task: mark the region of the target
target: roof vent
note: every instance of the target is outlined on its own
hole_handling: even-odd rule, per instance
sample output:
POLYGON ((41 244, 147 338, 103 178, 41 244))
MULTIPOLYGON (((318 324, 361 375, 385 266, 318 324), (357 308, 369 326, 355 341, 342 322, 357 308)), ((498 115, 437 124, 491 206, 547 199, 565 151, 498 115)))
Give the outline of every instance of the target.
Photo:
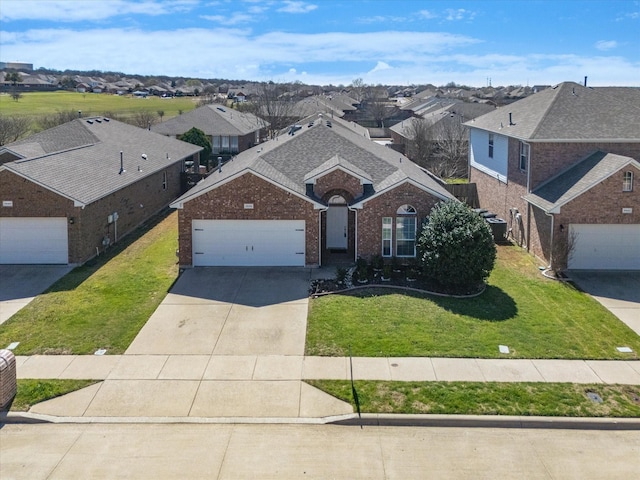
POLYGON ((226 113, 225 109, 221 107, 217 107, 217 111, 218 110, 222 112, 225 112, 226 113))
POLYGON ((123 159, 123 153, 124 152, 120 151, 120 169, 119 173, 120 175, 126 172, 126 170, 124 170, 123 159))
POLYGON ((106 122, 108 122, 111 120, 109 118, 105 117, 102 119, 106 122))
POLYGON ((95 119, 95 122, 100 123, 102 123, 102 120, 98 119, 95 119))
POLYGON ((88 125, 89 124, 93 124, 93 121, 91 120, 87 120, 88 125))
POLYGON ((143 153, 141 156, 141 158, 146 160, 147 159, 147 155, 143 153))
POLYGON ((326 124, 327 127, 332 128, 332 125, 331 121, 327 121, 326 124))
POLYGON ((515 124, 512 119, 512 112, 509 112, 509 126, 514 126, 515 124))

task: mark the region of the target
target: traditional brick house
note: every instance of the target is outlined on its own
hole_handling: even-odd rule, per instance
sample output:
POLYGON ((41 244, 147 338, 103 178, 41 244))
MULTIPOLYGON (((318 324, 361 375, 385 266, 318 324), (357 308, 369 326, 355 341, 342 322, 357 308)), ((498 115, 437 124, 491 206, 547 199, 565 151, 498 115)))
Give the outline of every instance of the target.
POLYGON ((379 254, 385 257, 397 256, 406 259, 415 257, 416 232, 421 222, 438 202, 453 198, 433 177, 403 156, 370 140, 365 129, 351 123, 317 114, 278 137, 240 154, 172 204, 179 212, 180 265, 185 266, 253 265, 264 266, 316 266, 325 264, 337 257, 350 261, 379 254))
POLYGON ((510 234, 514 240, 555 269, 640 269, 640 124, 640 89, 619 87, 588 88, 574 82, 565 82, 466 123, 470 129, 470 181, 476 183, 480 204, 507 220, 510 234))
POLYGON ((198 108, 151 127, 152 131, 175 138, 194 127, 204 132, 211 142, 212 146, 212 154, 226 156, 235 155, 260 143, 266 132, 267 123, 251 113, 244 113, 228 107, 216 104, 210 104, 198 108))
POLYGON ((181 194, 181 175, 186 160, 197 161, 199 152, 202 148, 126 124, 100 117, 75 120, 0 148, 0 264, 82 264, 156 214, 181 194))

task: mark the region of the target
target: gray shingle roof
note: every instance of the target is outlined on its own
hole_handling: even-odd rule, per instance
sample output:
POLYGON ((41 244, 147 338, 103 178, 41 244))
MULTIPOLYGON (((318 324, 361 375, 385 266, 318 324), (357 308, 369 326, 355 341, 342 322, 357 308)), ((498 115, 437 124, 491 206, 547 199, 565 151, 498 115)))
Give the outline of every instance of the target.
POLYGON ((638 96, 623 89, 611 89, 589 88, 573 82, 565 82, 498 109, 467 123, 468 126, 530 141, 625 140, 640 141, 640 103, 638 96), (510 124, 509 113, 511 113, 512 124, 510 124))
MULTIPOLYGON (((293 135, 285 134, 241 153, 231 161, 224 165, 221 172, 214 172, 204 181, 195 186, 171 206, 181 208, 182 204, 207 192, 246 172, 251 172, 267 179, 312 202, 318 200, 307 196, 305 183, 310 178, 309 174, 325 168, 330 164, 343 162, 343 167, 352 171, 363 178, 371 179, 374 196, 400 183, 409 181, 438 197, 444 199, 453 198, 440 183, 436 181, 426 172, 402 155, 390 149, 377 144, 346 122, 338 119, 331 119, 331 128, 326 125, 326 117, 316 116, 311 127, 307 120, 299 123, 304 126, 293 135)), ((357 199, 358 203, 366 201, 366 199, 357 199)))
POLYGON ((74 201, 78 205, 86 205, 117 191, 200 151, 202 147, 166 137, 153 132, 113 120, 83 118, 75 120, 49 130, 41 132, 21 141, 1 147, 18 154, 24 158, 0 166, 47 188, 74 201), (124 173, 120 174, 120 152, 123 152, 124 173))
POLYGON ((557 213, 562 206, 574 199, 613 174, 630 164, 634 164, 639 169, 640 163, 629 157, 599 151, 590 155, 576 164, 556 175, 524 197, 529 202, 541 208, 546 212, 557 213))
POLYGON ((208 136, 243 136, 267 126, 266 122, 251 113, 245 113, 220 105, 213 104, 200 107, 156 125, 152 126, 152 131, 167 135, 180 135, 195 127, 203 131, 208 136))

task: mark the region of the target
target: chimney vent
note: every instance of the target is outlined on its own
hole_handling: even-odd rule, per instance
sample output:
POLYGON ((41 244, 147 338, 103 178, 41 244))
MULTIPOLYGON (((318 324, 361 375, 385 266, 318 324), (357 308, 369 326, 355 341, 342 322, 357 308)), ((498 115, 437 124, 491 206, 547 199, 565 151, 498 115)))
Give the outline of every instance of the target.
POLYGON ((584 87, 587 87, 587 81, 588 77, 586 75, 584 78, 584 87))
POLYGON ((120 175, 126 172, 124 169, 123 160, 123 153, 124 152, 120 151, 120 169, 119 173, 120 175))
POLYGON ((511 126, 516 125, 513 123, 512 116, 512 112, 509 112, 509 125, 511 126))

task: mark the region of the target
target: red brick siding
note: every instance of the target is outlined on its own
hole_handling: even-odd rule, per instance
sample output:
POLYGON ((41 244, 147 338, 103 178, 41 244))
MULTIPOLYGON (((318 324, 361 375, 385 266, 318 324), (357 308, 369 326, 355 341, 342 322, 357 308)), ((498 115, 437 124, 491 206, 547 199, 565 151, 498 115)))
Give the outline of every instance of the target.
MULTIPOLYGON (((368 259, 377 254, 381 254, 382 244, 382 217, 388 217, 396 218, 397 209, 403 205, 408 204, 414 207, 417 212, 417 230, 419 231, 422 220, 428 216, 431 210, 441 200, 408 183, 406 183, 385 194, 366 202, 363 209, 357 211, 357 217, 358 243, 357 248, 358 256, 368 259)), ((393 242, 392 250, 395 255, 395 225, 394 223, 393 242)))
POLYGON ((179 211, 179 234, 180 248, 179 261, 182 266, 192 266, 192 219, 213 219, 217 220, 232 219, 261 220, 304 220, 306 228, 305 264, 310 265, 318 265, 319 260, 318 249, 319 236, 318 225, 318 211, 315 211, 312 204, 252 174, 248 173, 236 179, 204 194, 184 204, 184 208, 179 211), (244 209, 246 203, 253 203, 253 209, 244 209))
POLYGON ((73 223, 68 223, 69 255, 69 263, 81 264, 96 255, 96 249, 103 250, 102 240, 106 235, 114 242, 115 226, 107 223, 107 217, 114 212, 118 212, 119 218, 117 224, 119 240, 164 208, 180 194, 180 183, 181 161, 166 169, 167 175, 167 188, 163 190, 163 171, 158 172, 139 181, 119 191, 82 208, 73 206, 73 202, 10 172, 0 172, 0 189, 3 200, 13 200, 13 208, 0 208, 0 216, 11 217, 60 217, 73 218, 73 223))
POLYGON ((314 187, 314 192, 318 198, 323 198, 327 193, 336 189, 336 185, 341 190, 348 192, 351 196, 351 198, 346 198, 347 201, 361 196, 363 192, 363 187, 361 184, 360 180, 345 172, 338 169, 320 178, 318 178, 314 187))
MULTIPOLYGON (((573 164, 584 158, 588 155, 598 150, 606 152, 630 157, 640 161, 640 143, 612 143, 594 142, 592 143, 531 143, 531 155, 533 166, 531 173, 531 189, 534 190, 541 183, 573 164)), ((511 177, 511 169, 509 172, 509 180, 511 177)))

